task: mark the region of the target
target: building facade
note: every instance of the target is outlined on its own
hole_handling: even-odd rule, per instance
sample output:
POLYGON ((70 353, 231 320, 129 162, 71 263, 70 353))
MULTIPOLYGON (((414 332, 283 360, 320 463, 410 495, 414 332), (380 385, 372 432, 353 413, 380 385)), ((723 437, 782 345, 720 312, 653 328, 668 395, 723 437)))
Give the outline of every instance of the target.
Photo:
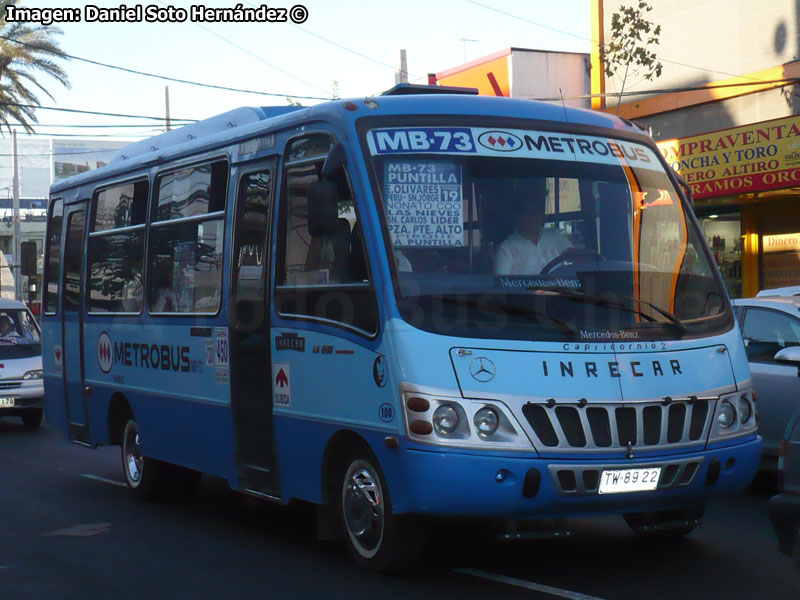
POLYGON ((611 39, 611 18, 623 6, 637 5, 629 0, 592 0, 593 45, 592 56, 592 107, 631 119, 648 128, 667 160, 692 188, 695 209, 729 290, 734 297, 755 295, 761 289, 800 284, 800 71, 800 4, 793 0, 673 0, 669 2, 650 2, 652 9, 645 18, 661 26, 660 43, 653 48, 664 69, 661 76, 649 82, 631 66, 626 77, 605 75, 599 49, 611 39))
POLYGON ((588 54, 515 48, 509 48, 429 76, 429 84, 477 88, 480 94, 484 95, 543 100, 580 108, 591 108, 588 96, 590 89, 590 58, 588 54))
MULTIPOLYGON (((90 139, 71 139, 67 140, 18 136, 17 140, 18 180, 20 203, 20 241, 35 241, 37 249, 39 277, 42 272, 47 209, 50 185, 55 181, 107 164, 127 142, 90 139)), ((0 138, 0 249, 8 263, 14 263, 13 218, 13 184, 12 141, 10 137, 0 138)), ((25 276, 22 283, 24 300, 29 300, 29 287, 32 282, 25 276)), ((9 291, 5 287, 1 294, 8 295, 9 291)))

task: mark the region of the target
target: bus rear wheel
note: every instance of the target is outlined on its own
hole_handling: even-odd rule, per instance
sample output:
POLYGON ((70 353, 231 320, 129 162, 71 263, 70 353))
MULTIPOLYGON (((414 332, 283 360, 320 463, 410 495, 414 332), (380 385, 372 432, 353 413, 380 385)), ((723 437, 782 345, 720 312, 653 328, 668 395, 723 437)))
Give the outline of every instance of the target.
POLYGON ((356 453, 347 461, 342 480, 340 500, 340 511, 344 532, 344 537, 353 558, 358 565, 372 571, 381 572, 396 572, 406 569, 421 559, 425 541, 425 528, 420 526, 408 526, 404 519, 393 514, 387 486, 383 475, 374 456, 369 456, 365 453, 356 453))
POLYGON ((144 500, 151 500, 159 498, 165 490, 166 476, 166 463, 144 456, 140 445, 139 430, 136 422, 133 418, 129 418, 124 429, 122 441, 122 462, 127 484, 134 492, 136 496, 144 500))

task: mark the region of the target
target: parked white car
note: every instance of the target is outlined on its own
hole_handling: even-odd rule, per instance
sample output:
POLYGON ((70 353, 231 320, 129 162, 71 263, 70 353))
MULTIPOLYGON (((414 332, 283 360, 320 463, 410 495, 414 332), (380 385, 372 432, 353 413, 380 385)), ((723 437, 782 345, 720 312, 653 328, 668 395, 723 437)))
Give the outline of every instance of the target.
POLYGON ((789 420, 800 406, 800 296, 770 296, 735 300, 734 305, 739 318, 757 399, 757 409, 759 416, 759 432, 763 438, 764 467, 772 469, 776 467, 779 447, 789 420))
POLYGON ((760 298, 763 297, 790 296, 800 296, 800 286, 790 286, 786 287, 776 288, 762 290, 758 292, 756 297, 760 298))
POLYGON ((0 298, 0 417, 10 416, 21 417, 25 426, 31 428, 39 426, 42 420, 44 391, 42 375, 41 342, 41 331, 34 317, 23 303, 13 300, 0 298))

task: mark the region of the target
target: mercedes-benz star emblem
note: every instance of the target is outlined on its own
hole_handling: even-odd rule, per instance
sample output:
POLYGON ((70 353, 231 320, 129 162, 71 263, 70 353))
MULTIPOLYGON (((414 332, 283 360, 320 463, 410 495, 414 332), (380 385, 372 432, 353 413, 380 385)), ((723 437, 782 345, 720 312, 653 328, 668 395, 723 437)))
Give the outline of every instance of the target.
POLYGON ((477 357, 470 363, 470 373, 474 379, 480 382, 487 382, 493 379, 496 373, 495 365, 490 359, 483 357, 477 357))

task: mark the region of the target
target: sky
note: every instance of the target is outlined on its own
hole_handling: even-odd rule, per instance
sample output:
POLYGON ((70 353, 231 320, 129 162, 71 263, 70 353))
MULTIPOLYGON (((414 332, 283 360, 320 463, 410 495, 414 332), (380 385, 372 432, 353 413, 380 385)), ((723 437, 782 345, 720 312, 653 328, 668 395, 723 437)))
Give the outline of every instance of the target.
MULTIPOLYGON (((441 71, 511 46, 546 50, 590 52, 590 0, 336 0, 301 0, 308 16, 304 23, 197 23, 100 22, 60 23, 60 42, 63 52, 82 58, 161 75, 222 86, 287 95, 307 106, 320 101, 301 97, 331 97, 336 81, 341 98, 376 94, 393 86, 401 49, 407 50, 409 78, 414 82, 425 83, 427 73, 441 71)), ((174 119, 201 119, 245 105, 286 105, 286 98, 209 89, 125 73, 75 60, 62 62, 72 84, 68 90, 44 76, 41 81, 55 98, 39 94, 40 105, 92 111, 161 117, 165 115, 165 85, 169 85, 170 113, 174 119)), ((132 140, 157 133, 163 122, 38 110, 39 132, 90 136, 98 134, 132 140), (50 125, 144 124, 148 127, 124 128, 55 128, 50 125)), ((87 3, 103 8, 117 8, 123 3, 118 0, 96 0, 90 3, 73 0, 23 0, 19 6, 35 8, 79 8, 83 17, 87 3)), ((188 9, 198 0, 145 0, 142 6, 173 7, 188 9)), ((207 0, 205 7, 232 8, 238 3, 234 0, 207 0)), ((278 0, 269 7, 291 9, 299 0, 278 0)), ((261 6, 259 0, 244 0, 244 7, 261 6)))

